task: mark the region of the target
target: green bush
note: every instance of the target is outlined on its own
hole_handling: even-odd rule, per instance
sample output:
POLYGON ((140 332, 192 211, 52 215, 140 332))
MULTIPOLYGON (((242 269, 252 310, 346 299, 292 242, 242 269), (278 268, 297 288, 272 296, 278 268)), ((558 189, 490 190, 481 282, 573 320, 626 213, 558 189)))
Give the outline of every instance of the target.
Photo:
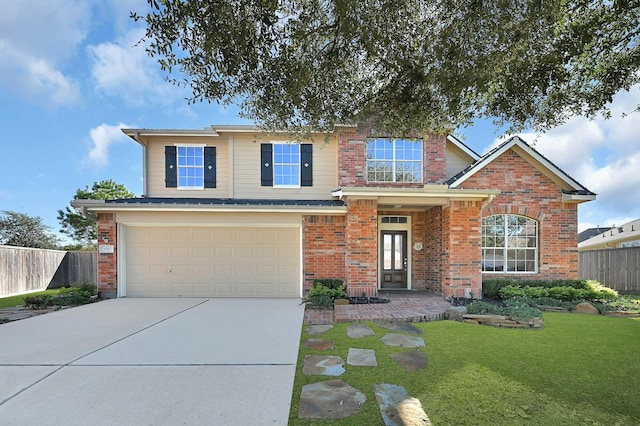
POLYGON ((329 285, 336 285, 336 281, 340 281, 340 283, 335 289, 320 282, 323 280, 314 280, 314 284, 308 295, 306 302, 313 306, 320 307, 332 307, 335 298, 341 298, 345 296, 345 286, 343 282, 339 280, 331 281, 329 285))
POLYGON ((480 301, 475 301, 467 306, 467 313, 472 314, 476 314, 485 315, 489 314, 502 315, 504 314, 504 310, 499 306, 480 301))
POLYGON ((342 287, 342 290, 344 290, 344 281, 339 279, 329 278, 324 278, 322 279, 314 279, 313 282, 313 286, 319 285, 323 285, 329 288, 334 289, 338 289, 342 287))
POLYGON ((483 281, 483 296, 489 298, 496 298, 500 297, 500 289, 507 286, 524 287, 528 286, 533 288, 538 287, 548 288, 561 287, 569 287, 577 289, 587 289, 589 285, 589 280, 576 280, 572 279, 562 280, 538 280, 518 279, 496 278, 494 279, 488 279, 483 281))
POLYGON ((498 294, 503 300, 509 299, 515 297, 524 297, 526 296, 524 288, 516 285, 507 285, 499 289, 498 294))
POLYGON ((513 280, 495 280, 502 281, 498 284, 494 283, 491 284, 492 288, 498 288, 498 294, 504 301, 514 297, 537 298, 551 298, 563 301, 574 301, 583 300, 598 301, 613 300, 618 297, 618 293, 611 289, 604 287, 596 281, 592 280, 556 280, 552 281, 534 280, 529 280, 517 282, 513 280))
POLYGON ((97 295, 98 291, 97 290, 97 286, 95 283, 88 281, 84 280, 86 281, 75 282, 71 284, 71 288, 76 288, 82 291, 88 292, 89 294, 93 296, 97 295))
POLYGON ((527 320, 533 318, 542 316, 542 311, 536 307, 531 305, 524 299, 515 298, 506 302, 506 308, 507 316, 515 320, 527 320))
POLYGON ((50 295, 28 296, 24 298, 25 306, 26 306, 36 309, 41 309, 54 306, 72 306, 86 304, 92 301, 90 292, 82 290, 76 287, 70 287, 68 288, 63 288, 55 295, 50 295))

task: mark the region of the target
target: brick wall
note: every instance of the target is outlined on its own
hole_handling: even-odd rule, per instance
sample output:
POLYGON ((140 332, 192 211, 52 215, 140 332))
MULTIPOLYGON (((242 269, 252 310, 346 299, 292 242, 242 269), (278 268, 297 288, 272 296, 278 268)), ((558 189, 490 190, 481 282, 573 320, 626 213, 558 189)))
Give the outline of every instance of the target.
POLYGON ((442 292, 443 296, 468 297, 481 297, 482 292, 481 261, 481 203, 477 201, 452 201, 449 206, 442 209, 442 249, 443 253, 442 276, 442 292))
MULTIPOLYGON (((577 227, 577 203, 563 203, 561 189, 549 178, 524 159, 515 150, 509 150, 462 184, 466 188, 493 188, 503 190, 482 212, 482 217, 498 214, 518 214, 538 220, 538 274, 522 274, 520 277, 534 279, 547 279, 578 278, 577 227)), ((517 274, 504 274, 486 273, 483 277, 517 277, 517 274)))
POLYGON ((303 216, 303 254, 304 288, 305 292, 311 289, 314 279, 329 278, 336 278, 346 281, 345 260, 346 241, 345 216, 319 216, 303 216))
POLYGON ((425 223, 424 246, 423 250, 425 261, 425 289, 431 291, 438 293, 442 293, 443 246, 443 230, 442 232, 443 222, 442 207, 432 207, 425 212, 425 223))
POLYGON ((346 264, 347 288, 349 296, 361 296, 364 292, 365 296, 377 296, 377 276, 378 272, 377 257, 377 215, 377 200, 349 200, 347 204, 346 231, 346 239, 347 243, 345 260, 346 264))
POLYGON ((425 140, 423 150, 423 182, 415 183, 375 182, 369 183, 367 179, 366 160, 366 141, 368 129, 363 127, 354 132, 342 132, 338 135, 339 169, 339 187, 387 187, 410 188, 420 188, 425 184, 440 184, 446 180, 446 136, 431 135, 425 140))
POLYGON ((98 245, 108 244, 114 247, 114 253, 98 253, 98 273, 97 280, 98 290, 102 298, 113 298, 117 297, 117 286, 118 282, 117 269, 117 227, 115 214, 111 213, 98 213, 97 222, 97 229, 98 245))

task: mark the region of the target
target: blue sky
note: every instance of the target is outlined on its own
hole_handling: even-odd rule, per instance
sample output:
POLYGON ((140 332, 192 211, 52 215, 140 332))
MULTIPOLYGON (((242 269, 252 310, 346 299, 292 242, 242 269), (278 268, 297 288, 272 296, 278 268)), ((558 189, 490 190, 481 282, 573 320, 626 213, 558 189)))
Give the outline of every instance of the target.
MULTIPOLYGON (((146 56, 143 45, 136 45, 143 35, 143 26, 129 19, 129 11, 146 12, 147 0, 50 0, 39 2, 0 0, 0 107, 2 166, 0 170, 0 210, 10 210, 41 217, 45 224, 58 231, 57 210, 68 206, 77 189, 104 179, 113 179, 140 196, 142 167, 140 147, 121 133, 120 127, 153 128, 203 128, 211 124, 247 124, 237 117, 234 109, 226 110, 214 104, 186 105, 188 93, 165 82, 157 64, 146 56)), ((543 134, 524 133, 520 135, 557 165, 598 195, 598 201, 582 204, 579 209, 579 230, 596 225, 618 225, 640 217, 640 113, 634 112, 621 119, 620 113, 633 111, 640 99, 640 87, 635 87, 629 92, 620 93, 613 102, 613 118, 606 120, 589 120, 577 117, 560 127, 543 134)), ((458 131, 466 136, 465 143, 481 154, 498 144, 500 135, 491 123, 481 120, 475 126, 458 131)))

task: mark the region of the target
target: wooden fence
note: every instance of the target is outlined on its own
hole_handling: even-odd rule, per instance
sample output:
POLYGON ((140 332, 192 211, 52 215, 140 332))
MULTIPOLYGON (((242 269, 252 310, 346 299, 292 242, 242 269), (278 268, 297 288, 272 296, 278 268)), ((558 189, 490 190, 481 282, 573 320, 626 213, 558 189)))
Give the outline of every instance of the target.
POLYGON ((598 281, 605 286, 614 289, 623 294, 628 293, 633 293, 640 294, 640 247, 625 248, 594 250, 579 252, 579 277, 583 279, 593 279, 598 281))
POLYGON ((0 297, 68 286, 73 282, 87 281, 95 283, 97 279, 97 252, 73 252, 6 246, 0 246, 0 297))

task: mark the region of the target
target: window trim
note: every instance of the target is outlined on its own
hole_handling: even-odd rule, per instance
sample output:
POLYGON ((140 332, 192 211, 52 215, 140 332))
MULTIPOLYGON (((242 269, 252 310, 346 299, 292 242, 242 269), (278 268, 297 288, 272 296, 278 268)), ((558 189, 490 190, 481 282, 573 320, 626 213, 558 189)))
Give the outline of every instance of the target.
POLYGON ((401 138, 381 137, 379 138, 367 138, 365 146, 365 160, 366 176, 367 182, 374 183, 397 183, 401 184, 414 183, 424 183, 424 140, 415 138, 401 138), (407 180, 397 181, 396 168, 399 163, 405 163, 409 164, 418 162, 417 160, 397 160, 397 154, 396 145, 398 141, 419 142, 420 150, 419 171, 420 169, 420 179, 408 181, 407 180), (369 144, 380 140, 389 141, 392 143, 392 159, 387 160, 381 159, 371 159, 367 158, 369 144), (392 180, 369 180, 369 164, 372 162, 391 162, 392 166, 392 180))
POLYGON ((540 246, 539 221, 530 217, 522 215, 504 213, 506 214, 498 214, 482 217, 481 224, 481 274, 507 274, 511 275, 516 274, 539 274, 539 252, 540 246), (521 217, 535 224, 535 247, 520 247, 510 248, 508 245, 508 234, 507 230, 509 225, 509 220, 506 218, 510 216, 521 217), (485 229, 484 223, 486 219, 497 216, 501 216, 505 217, 504 224, 504 247, 489 247, 484 245, 485 229), (519 250, 534 251, 534 269, 531 271, 505 270, 505 258, 508 262, 508 250, 519 250), (485 259, 484 256, 485 250, 497 250, 502 248, 503 270, 484 270, 485 259))
POLYGON ((177 183, 176 190, 195 190, 199 191, 205 189, 205 171, 204 167, 205 163, 205 150, 206 144, 190 144, 176 143, 176 173, 177 183), (180 166, 179 163, 180 154, 179 153, 179 148, 188 148, 190 147, 201 148, 202 164, 200 168, 202 171, 202 186, 180 186, 180 168, 191 168, 195 169, 199 166, 180 166))
MULTIPOLYGON (((293 189, 302 187, 302 153, 301 144, 296 142, 286 141, 271 141, 272 149, 271 164, 272 162, 272 188, 291 188, 293 189), (293 145, 297 146, 298 151, 297 153, 298 159, 297 168, 298 166, 297 184, 277 184, 276 181, 277 178, 275 157, 276 153, 275 146, 278 145, 284 146, 285 145, 293 146, 293 145)), ((278 165, 283 165, 287 167, 290 167, 294 165, 294 163, 278 163, 278 165)))

